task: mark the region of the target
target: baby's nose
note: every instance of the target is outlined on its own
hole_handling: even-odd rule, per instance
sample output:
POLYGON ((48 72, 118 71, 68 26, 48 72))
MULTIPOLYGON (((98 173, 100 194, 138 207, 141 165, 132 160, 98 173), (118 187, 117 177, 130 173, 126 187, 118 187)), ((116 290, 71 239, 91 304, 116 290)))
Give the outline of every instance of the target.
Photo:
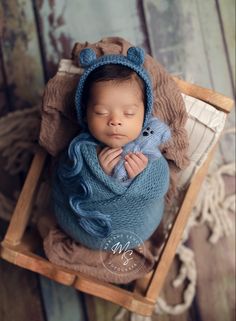
POLYGON ((122 125, 122 122, 120 120, 116 120, 114 119, 109 121, 109 126, 118 126, 122 125))

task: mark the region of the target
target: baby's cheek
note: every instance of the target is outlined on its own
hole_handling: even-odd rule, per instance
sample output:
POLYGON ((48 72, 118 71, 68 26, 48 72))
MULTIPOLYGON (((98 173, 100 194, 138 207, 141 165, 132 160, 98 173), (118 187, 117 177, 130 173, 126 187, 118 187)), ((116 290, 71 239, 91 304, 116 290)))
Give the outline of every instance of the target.
POLYGON ((130 136, 131 136, 133 140, 137 139, 140 135, 142 131, 142 123, 138 122, 135 123, 131 125, 133 126, 129 126, 129 130, 130 136))
POLYGON ((93 136, 97 138, 97 137, 101 135, 102 131, 102 127, 99 121, 94 120, 90 120, 89 122, 88 120, 88 127, 90 132, 93 136))

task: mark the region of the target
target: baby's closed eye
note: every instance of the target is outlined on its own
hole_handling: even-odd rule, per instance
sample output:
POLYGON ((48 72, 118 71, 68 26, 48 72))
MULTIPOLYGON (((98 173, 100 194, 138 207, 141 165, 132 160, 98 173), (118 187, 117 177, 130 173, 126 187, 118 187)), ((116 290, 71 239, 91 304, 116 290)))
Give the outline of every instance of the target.
POLYGON ((124 115, 127 116, 134 116, 136 114, 132 112, 125 112, 124 115))
POLYGON ((108 115, 108 112, 95 112, 97 111, 93 112, 97 115, 108 115))
POLYGON ((136 114, 135 110, 131 109, 130 110, 126 110, 124 111, 124 115, 128 116, 132 116, 136 114))

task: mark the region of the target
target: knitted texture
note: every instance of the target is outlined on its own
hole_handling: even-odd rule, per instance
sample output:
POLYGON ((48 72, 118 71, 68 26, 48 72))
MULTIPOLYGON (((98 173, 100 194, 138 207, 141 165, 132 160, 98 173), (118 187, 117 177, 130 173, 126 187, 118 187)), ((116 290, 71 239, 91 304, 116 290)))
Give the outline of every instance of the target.
MULTIPOLYGON (((168 188, 169 182, 169 169, 167 161, 162 156, 155 161, 150 162, 143 172, 137 176, 129 187, 124 186, 103 172, 98 161, 95 142, 87 139, 85 135, 83 144, 79 144, 79 148, 74 159, 69 158, 70 153, 64 155, 66 159, 59 164, 57 174, 54 185, 54 208, 56 217, 59 224, 64 231, 76 241, 92 249, 100 249, 103 240, 110 232, 119 231, 127 231, 137 234, 142 241, 147 240, 152 234, 160 222, 163 214, 164 200, 164 196, 168 188)), ((137 240, 131 240, 129 246, 130 249, 138 246, 137 240)), ((69 147, 76 149, 76 138, 69 147)), ((120 237, 119 242, 125 241, 120 237)), ((107 251, 111 250, 108 246, 107 251)))
POLYGON ((114 54, 110 55, 106 55, 96 58, 96 54, 94 50, 90 48, 86 48, 81 51, 80 56, 80 62, 81 66, 85 68, 85 70, 79 81, 75 97, 75 102, 77 114, 78 121, 81 127, 85 129, 85 124, 83 121, 84 116, 84 112, 82 106, 81 101, 83 93, 83 89, 87 78, 92 71, 101 66, 109 64, 117 64, 122 65, 128 67, 136 72, 143 80, 145 84, 146 104, 145 109, 144 126, 146 126, 150 116, 151 116, 153 104, 153 100, 152 85, 151 80, 146 70, 142 66, 144 62, 144 52, 142 48, 132 47, 128 49, 127 56, 114 54))
MULTIPOLYGON (((69 146, 68 151, 61 160, 58 166, 53 188, 54 202, 54 210, 59 224, 67 234, 80 243, 92 249, 99 249, 102 241, 112 233, 125 230, 138 235, 139 239, 132 239, 129 243, 129 248, 134 248, 138 246, 138 242, 147 240, 159 224, 164 210, 164 197, 169 185, 169 171, 167 162, 160 153, 158 146, 170 138, 170 131, 167 125, 156 118, 152 117, 153 97, 151 80, 146 70, 142 66, 145 58, 144 49, 132 47, 127 50, 127 55, 108 54, 97 58, 94 49, 86 48, 81 51, 79 57, 80 65, 85 69, 78 83, 75 96, 75 101, 78 123, 85 131, 73 139, 69 146), (145 149, 149 157, 148 167, 132 180, 128 179, 123 162, 115 173, 116 178, 124 180, 129 184, 122 184, 112 177, 105 174, 98 161, 96 147, 101 144, 88 131, 87 125, 84 121, 85 111, 82 107, 83 90, 88 77, 96 68, 109 64, 117 64, 125 66, 135 71, 145 84, 145 109, 143 125, 143 129, 137 140, 124 147, 125 152, 141 150, 145 149), (155 176, 151 171, 155 171, 155 176)), ((108 246, 107 250, 111 250, 108 246)))
MULTIPOLYGON (((184 127, 187 118, 187 114, 181 94, 176 83, 161 65, 152 57, 146 54, 145 59, 144 66, 151 78, 153 87, 153 115, 164 121, 171 128, 172 139, 160 147, 170 165, 170 186, 166 197, 167 205, 171 206, 176 190, 177 175, 179 171, 187 166, 188 162, 187 152, 188 150, 188 138, 184 127)), ((44 92, 42 108, 42 119, 39 142, 51 155, 56 156, 66 147, 73 138, 81 132, 81 128, 76 120, 76 115, 74 101, 77 85, 83 71, 80 67, 77 73, 67 69, 63 71, 61 69, 48 83, 44 92)), ((127 51, 133 45, 124 39, 117 37, 109 37, 94 43, 82 43, 78 42, 75 44, 70 62, 75 68, 78 63, 78 58, 82 50, 89 47, 95 51, 97 57, 110 54, 118 54, 127 55, 127 51)))
POLYGON ((141 152, 148 157, 149 161, 154 160, 160 157, 161 153, 158 146, 165 143, 170 139, 171 135, 170 129, 166 124, 162 122, 156 117, 151 117, 147 124, 143 129, 141 133, 137 139, 127 144, 123 147, 123 151, 121 155, 121 159, 115 168, 112 176, 116 178, 124 183, 128 186, 132 180, 128 179, 127 172, 124 165, 125 157, 129 152, 141 152))

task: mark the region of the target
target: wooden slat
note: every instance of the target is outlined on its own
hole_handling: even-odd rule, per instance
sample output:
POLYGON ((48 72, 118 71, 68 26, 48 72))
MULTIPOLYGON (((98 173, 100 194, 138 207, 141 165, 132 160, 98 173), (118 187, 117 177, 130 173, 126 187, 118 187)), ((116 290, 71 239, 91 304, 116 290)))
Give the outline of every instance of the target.
POLYGON ((203 0, 196 0, 197 13, 200 26, 200 30, 204 48, 205 52, 205 59, 207 59, 208 71, 210 76, 211 82, 211 88, 226 95, 226 96, 233 97, 234 95, 233 85, 231 81, 229 66, 228 66, 226 53, 219 19, 215 0, 201 1, 203 0))
POLYGON ((93 296, 88 294, 83 294, 85 307, 86 311, 86 313, 87 321, 98 321, 97 318, 96 303, 95 304, 96 299, 97 298, 93 296))
POLYGON ((47 321, 81 321, 85 321, 85 315, 83 310, 81 298, 76 290, 71 287, 68 287, 55 282, 44 277, 40 277, 41 292, 45 310, 47 317, 47 321))
POLYGON ((197 0, 189 1, 182 0, 175 2, 168 0, 148 0, 143 2, 152 55, 158 59, 167 69, 171 73, 179 75, 185 80, 199 84, 204 87, 211 88, 232 98, 233 94, 232 89, 225 51, 218 19, 218 15, 214 0, 206 1, 197 0))
MULTIPOLYGON (((88 321, 109 321, 113 320, 114 315, 117 313, 120 308, 119 306, 106 300, 85 294, 85 298, 86 308, 88 316, 88 321)), ((126 316, 126 317, 121 320, 123 321, 128 321, 128 312, 126 316)))
MULTIPOLYGON (((198 310, 199 319, 204 320, 213 320, 218 321, 222 320, 229 321, 234 320, 235 296, 235 229, 233 229, 233 233, 218 240, 217 244, 212 244, 206 241, 209 239, 209 230, 206 225, 204 226, 199 226, 192 229, 188 242, 188 245, 194 250, 196 265, 198 273, 198 280, 197 284, 195 305, 197 306, 198 310)), ((231 176, 224 176, 225 192, 226 196, 233 195, 235 194, 235 177, 231 176)), ((229 216, 232 222, 232 226, 235 226, 235 217, 234 213, 228 213, 229 216)))
POLYGON ((0 259, 0 320, 5 321, 20 321, 24 320, 39 321, 45 321, 44 317, 43 308, 41 304, 40 296, 38 291, 37 284, 37 278, 33 273, 19 268, 0 259))
POLYGON ((149 316, 151 315, 154 307, 154 300, 147 299, 140 295, 120 288, 111 284, 104 282, 99 281, 95 278, 89 277, 82 273, 77 274, 82 276, 77 278, 74 284, 75 288, 76 288, 86 293, 94 295, 98 297, 119 305, 126 308, 131 311, 138 313, 142 315, 149 316))
POLYGON ((17 0, 2 0, 0 3, 1 16, 3 16, 3 35, 2 50, 3 60, 7 83, 11 109, 25 108, 33 105, 39 101, 41 96, 44 80, 37 34, 31 1, 17 0))
POLYGON ((144 12, 146 20, 151 50, 151 54, 171 73, 182 76, 183 79, 201 84, 202 86, 206 87, 210 84, 210 80, 207 67, 207 63, 202 42, 199 22, 196 11, 196 1, 187 1, 181 0, 177 2, 169 0, 156 0, 154 1, 148 0, 144 2, 144 12))
MULTIPOLYGON (((44 318, 44 310, 42 305, 40 296, 38 288, 37 276, 31 272, 19 268, 0 259, 0 321, 21 321, 25 320, 38 321, 46 321, 44 318)), ((6 225, 1 219, 0 224, 0 239, 2 239, 6 229, 6 225)))
MULTIPOLYGON (((168 305, 172 307, 176 305, 181 304, 183 301, 183 294, 186 284, 183 285, 178 288, 174 288, 172 284, 173 281, 175 277, 179 272, 179 264, 177 260, 175 260, 172 264, 164 284, 164 286, 160 294, 160 297, 165 300, 168 305)), ((193 313, 194 312, 193 303, 190 308, 183 312, 179 314, 158 314, 154 313, 152 317, 152 321, 199 321, 197 318, 197 314, 193 313)))
MULTIPOLYGON (((169 0, 148 0, 143 2, 144 13, 147 23, 147 27, 152 55, 165 66, 170 73, 181 76, 185 80, 189 82, 198 84, 206 88, 212 89, 229 97, 234 99, 234 93, 230 74, 235 71, 229 69, 226 49, 218 12, 216 4, 223 1, 213 0, 207 1, 197 0, 189 1, 181 0, 177 2, 169 0)), ((233 162, 235 150, 231 147, 236 143, 230 136, 221 138, 220 147, 220 153, 217 154, 217 163, 233 162)), ((227 118, 226 127, 235 127, 235 108, 227 118)), ((235 34, 234 22, 228 24, 227 30, 229 35, 235 34)), ((235 56, 234 48, 235 40, 235 35, 231 38, 232 45, 228 46, 231 55, 235 56)), ((231 1, 231 5, 222 5, 227 6, 231 13, 231 22, 234 19, 233 12, 230 8, 234 7, 231 1)), ((233 0, 226 0, 228 2, 233 0)))
MULTIPOLYGON (((1 41, 0 42, 0 117, 6 114, 9 108, 6 93, 6 86, 3 75, 4 73, 3 68, 3 64, 1 54, 1 41)), ((1 37, 0 39, 1 40, 1 37)))
MULTIPOLYGON (((202 227, 194 228, 190 234, 189 245, 194 251, 198 273, 198 280, 196 292, 197 298, 197 303, 201 320, 228 321, 234 320, 235 314, 235 235, 232 234, 219 240, 217 244, 212 244, 205 241, 209 236, 209 232, 206 226, 202 227)), ((235 219, 232 214, 232 225, 235 225, 235 219)))
POLYGON ((32 242, 30 239, 26 244, 23 239, 23 243, 15 246, 9 244, 3 241, 0 248, 0 257, 19 266, 38 273, 58 282, 65 285, 70 285, 81 291, 110 301, 128 309, 144 315, 151 315, 154 305, 154 301, 146 299, 138 294, 120 288, 114 285, 100 281, 95 278, 80 272, 75 272, 71 270, 60 267, 33 253, 31 249, 32 242))
POLYGON ((62 268, 56 269, 58 268, 45 259, 41 258, 40 256, 36 255, 29 251, 25 250, 18 246, 14 247, 2 243, 0 247, 0 256, 7 261, 12 263, 18 266, 40 274, 45 276, 58 282, 65 285, 72 285, 75 279, 75 275, 69 271, 62 268))
POLYGON ((235 71, 236 69, 235 62, 235 12, 236 8, 235 7, 236 5, 234 0, 217 0, 216 3, 218 4, 219 14, 220 23, 222 23, 223 35, 227 49, 227 53, 231 70, 232 72, 232 79, 235 89, 235 71))
POLYGON ((164 281, 176 252, 177 247, 181 239, 181 237, 194 204, 195 199, 200 189, 203 180, 207 172, 209 164, 211 161, 216 148, 214 148, 210 153, 207 159, 202 167, 198 171, 195 175, 191 182, 191 184, 186 192, 184 200, 177 216, 174 223, 167 241, 165 245, 156 269, 154 274, 150 285, 146 293, 146 297, 152 300, 156 300, 163 286, 164 281))
POLYGON ((135 45, 145 46, 146 39, 141 22, 139 18, 139 8, 137 0, 128 0, 112 1, 102 0, 98 1, 88 0, 71 0, 68 6, 66 0, 61 1, 54 5, 54 2, 47 0, 36 2, 37 12, 41 26, 41 32, 44 45, 46 64, 47 62, 48 78, 54 74, 60 58, 70 58, 70 54, 74 43, 79 41, 82 42, 95 42, 104 37, 111 36, 119 36, 125 38, 135 45))
MULTIPOLYGON (((235 99, 235 0, 227 0, 221 1, 217 0, 216 3, 218 10, 219 20, 221 24, 222 28, 222 39, 224 39, 226 50, 226 55, 228 59, 228 63, 231 73, 231 81, 234 88, 234 94, 233 98, 235 99)), ((226 135, 220 142, 220 150, 222 157, 224 163, 235 162, 235 135, 226 135)), ((235 111, 235 107, 229 116, 226 123, 226 128, 230 128, 235 127, 235 118, 236 120, 235 111)))
POLYGON ((24 185, 20 195, 15 209, 5 237, 4 242, 14 245, 19 244, 26 228, 29 218, 33 204, 35 195, 38 187, 39 181, 40 176, 44 166, 46 158, 46 152, 40 148, 34 158, 30 169, 24 185))
MULTIPOLYGON (((196 0, 199 20, 201 27, 202 38, 204 43, 205 54, 208 64, 209 73, 211 76, 211 88, 232 98, 235 98, 235 92, 233 83, 231 77, 232 72, 236 70, 231 70, 227 58, 227 54, 223 36, 219 16, 220 12, 217 11, 217 3, 224 2, 224 1, 213 0, 207 1, 196 0)), ((222 137, 224 138, 220 141, 222 162, 229 162, 234 160, 234 152, 232 149, 232 140, 228 137, 222 137)), ((235 56, 235 29, 233 24, 230 25, 231 35, 234 31, 234 36, 231 41, 232 45, 228 48, 229 54, 235 56)), ((231 127, 235 126, 235 110, 227 117, 226 127, 231 127)), ((232 11, 235 6, 229 5, 232 11)))
POLYGON ((8 200, 10 201, 6 203, 10 205, 10 206, 5 208, 4 204, 0 204, 0 218, 2 218, 8 221, 9 221, 14 208, 16 202, 15 197, 15 193, 18 193, 21 187, 21 183, 18 175, 14 175, 14 176, 10 174, 5 170, 4 169, 5 164, 6 166, 6 161, 2 155, 0 155, 0 181, 1 179, 0 188, 0 194, 2 194, 8 200))
POLYGON ((145 296, 146 295, 146 291, 148 286, 150 283, 153 276, 154 270, 151 271, 142 278, 141 278, 137 280, 136 279, 134 291, 135 292, 145 296))
POLYGON ((216 92, 210 89, 204 88, 200 86, 193 84, 191 84, 178 78, 173 76, 173 78, 176 82, 182 93, 194 97, 210 104, 218 109, 227 113, 230 113, 233 108, 234 104, 234 101, 230 98, 226 96, 216 92))

